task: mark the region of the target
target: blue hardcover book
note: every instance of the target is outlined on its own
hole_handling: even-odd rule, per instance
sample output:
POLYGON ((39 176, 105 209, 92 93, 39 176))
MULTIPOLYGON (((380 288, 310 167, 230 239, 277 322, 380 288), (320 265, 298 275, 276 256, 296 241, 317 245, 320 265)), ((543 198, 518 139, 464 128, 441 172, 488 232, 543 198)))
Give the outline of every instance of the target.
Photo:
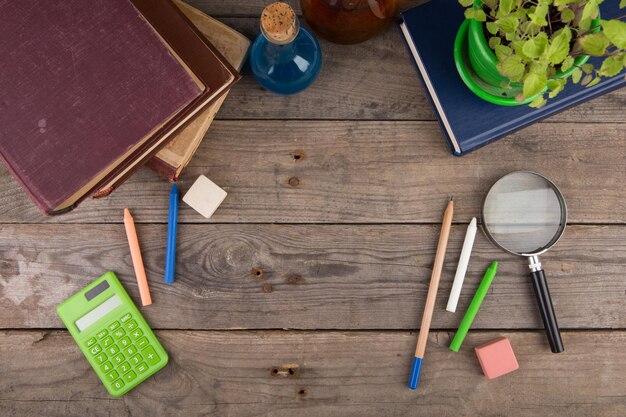
MULTIPOLYGON (((588 88, 574 84, 570 80, 564 90, 542 108, 534 109, 525 105, 514 107, 506 107, 495 105, 481 99, 468 89, 461 79, 456 68, 453 55, 455 37, 460 26, 464 19, 464 8, 455 0, 434 0, 415 7, 401 14, 400 28, 433 105, 441 127, 453 154, 459 156, 476 149, 535 122, 571 107, 617 89, 626 85, 626 80, 623 74, 603 80, 595 86, 588 88)), ((608 19, 619 16, 618 1, 613 0, 602 3, 601 14, 603 18, 608 19)), ((596 63, 598 59, 593 57, 589 62, 596 63)))

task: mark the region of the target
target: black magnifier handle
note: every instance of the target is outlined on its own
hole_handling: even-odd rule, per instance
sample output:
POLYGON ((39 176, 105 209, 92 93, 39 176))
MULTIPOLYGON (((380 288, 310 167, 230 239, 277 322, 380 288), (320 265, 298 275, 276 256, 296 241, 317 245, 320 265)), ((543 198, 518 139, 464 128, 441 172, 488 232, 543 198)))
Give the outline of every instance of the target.
POLYGON ((551 350, 554 353, 564 352, 564 348, 554 310, 545 275, 538 258, 532 255, 529 260, 531 271, 531 277, 535 293, 538 303, 551 350))

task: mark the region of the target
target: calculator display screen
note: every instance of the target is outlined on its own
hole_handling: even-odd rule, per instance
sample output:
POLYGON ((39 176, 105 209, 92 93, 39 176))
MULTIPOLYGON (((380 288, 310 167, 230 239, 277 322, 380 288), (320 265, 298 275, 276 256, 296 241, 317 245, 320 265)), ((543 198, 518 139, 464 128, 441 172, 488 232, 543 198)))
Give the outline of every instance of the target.
POLYGON ((88 313, 77 320, 76 320, 75 324, 79 331, 84 331, 89 327, 114 309, 122 304, 121 299, 117 295, 113 295, 97 307, 88 313))

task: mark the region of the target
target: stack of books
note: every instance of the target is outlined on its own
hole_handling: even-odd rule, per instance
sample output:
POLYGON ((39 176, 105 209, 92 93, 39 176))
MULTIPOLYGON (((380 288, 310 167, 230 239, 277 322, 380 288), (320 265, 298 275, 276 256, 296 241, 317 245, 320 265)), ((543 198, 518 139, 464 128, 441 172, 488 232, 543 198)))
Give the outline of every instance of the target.
POLYGON ((227 92, 240 77, 237 71, 245 58, 250 41, 187 5, 169 0, 65 0, 61 2, 3 2, 0 6, 0 52, 4 57, 0 72, 0 155, 6 167, 17 179, 36 204, 49 215, 69 211, 87 196, 107 196, 143 164, 149 163, 167 178, 176 179, 197 148, 227 92), (220 45, 227 59, 213 44, 220 45))

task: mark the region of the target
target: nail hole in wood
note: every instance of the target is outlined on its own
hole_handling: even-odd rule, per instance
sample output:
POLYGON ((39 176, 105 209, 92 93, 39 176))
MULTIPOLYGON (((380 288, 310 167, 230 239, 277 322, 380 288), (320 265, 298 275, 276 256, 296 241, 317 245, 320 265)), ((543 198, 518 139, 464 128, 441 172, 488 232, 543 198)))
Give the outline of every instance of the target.
POLYGON ((271 376, 276 377, 297 378, 300 372, 299 365, 295 363, 289 363, 276 367, 270 368, 270 372, 271 376))
POLYGON ((255 279, 259 280, 263 279, 264 275, 264 273, 262 269, 257 267, 252 269, 251 274, 255 279))
POLYGON ((300 388, 298 391, 298 395, 301 397, 305 397, 307 394, 307 390, 304 388, 300 388))
POLYGON ((291 177, 288 181, 289 185, 295 187, 299 185, 300 184, 300 180, 296 177, 291 177))
POLYGON ((302 160, 305 156, 304 152, 301 150, 297 150, 292 153, 292 158, 297 162, 302 160))

